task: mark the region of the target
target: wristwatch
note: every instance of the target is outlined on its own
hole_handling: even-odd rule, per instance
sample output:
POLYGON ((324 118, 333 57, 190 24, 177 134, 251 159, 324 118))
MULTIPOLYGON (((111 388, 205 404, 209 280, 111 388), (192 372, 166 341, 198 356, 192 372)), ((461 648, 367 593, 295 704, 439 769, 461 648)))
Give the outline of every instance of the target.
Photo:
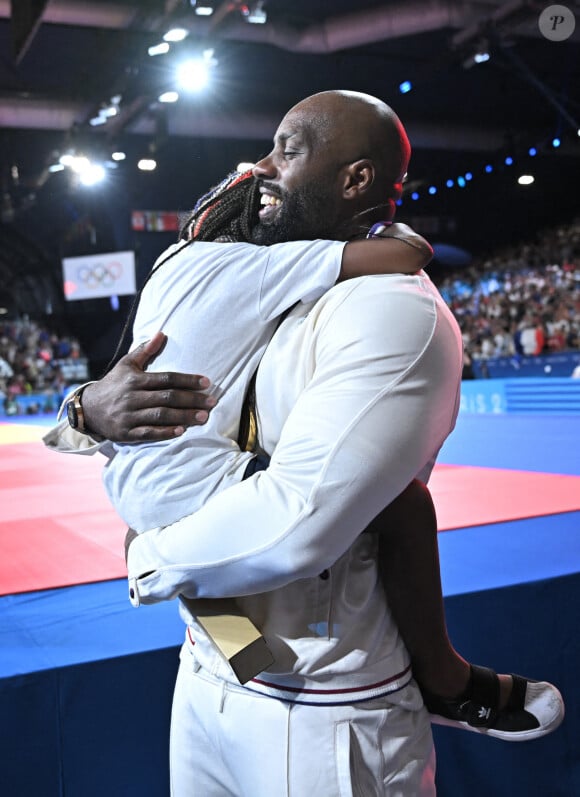
POLYGON ((81 402, 81 399, 85 386, 83 386, 76 390, 66 404, 66 410, 68 422, 70 427, 82 433, 86 431, 84 414, 81 402))

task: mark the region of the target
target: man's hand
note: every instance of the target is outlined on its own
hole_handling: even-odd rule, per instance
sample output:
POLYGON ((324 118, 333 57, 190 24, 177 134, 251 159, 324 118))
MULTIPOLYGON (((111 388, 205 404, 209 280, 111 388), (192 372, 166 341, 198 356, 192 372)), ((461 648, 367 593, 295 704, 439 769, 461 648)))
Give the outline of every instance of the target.
POLYGON ((87 386, 83 392, 82 402, 86 425, 90 432, 112 441, 133 443, 165 440, 181 435, 187 427, 204 424, 213 406, 218 402, 204 392, 210 387, 210 381, 204 376, 169 372, 153 373, 146 372, 145 368, 159 354, 166 342, 166 336, 158 332, 153 338, 119 360, 112 370, 100 380, 87 386))

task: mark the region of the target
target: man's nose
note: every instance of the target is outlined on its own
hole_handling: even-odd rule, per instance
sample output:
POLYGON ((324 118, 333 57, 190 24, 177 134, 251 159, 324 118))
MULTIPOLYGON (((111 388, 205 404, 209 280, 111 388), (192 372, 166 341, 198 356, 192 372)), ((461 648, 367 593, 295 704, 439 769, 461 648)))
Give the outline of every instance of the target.
POLYGON ((276 171, 271 153, 260 160, 253 166, 253 175, 257 178, 264 178, 273 179, 276 175, 276 171))

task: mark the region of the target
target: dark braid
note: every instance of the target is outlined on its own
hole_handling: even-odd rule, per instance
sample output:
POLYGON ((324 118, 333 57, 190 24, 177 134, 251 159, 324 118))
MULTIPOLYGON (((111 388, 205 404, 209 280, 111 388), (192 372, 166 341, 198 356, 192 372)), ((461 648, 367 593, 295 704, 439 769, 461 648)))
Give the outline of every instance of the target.
POLYGON ((151 270, 133 302, 114 353, 104 372, 107 373, 122 355, 126 338, 134 319, 142 292, 149 280, 157 271, 186 247, 198 241, 229 241, 250 242, 253 228, 257 222, 260 203, 259 185, 251 170, 243 173, 233 172, 199 199, 180 230, 179 239, 183 244, 159 263, 151 270))
POLYGON ((245 242, 251 242, 253 228, 257 221, 260 202, 259 184, 250 171, 241 174, 236 172, 229 175, 219 184, 198 200, 193 211, 183 226, 179 238, 183 240, 214 241, 218 239, 245 242))

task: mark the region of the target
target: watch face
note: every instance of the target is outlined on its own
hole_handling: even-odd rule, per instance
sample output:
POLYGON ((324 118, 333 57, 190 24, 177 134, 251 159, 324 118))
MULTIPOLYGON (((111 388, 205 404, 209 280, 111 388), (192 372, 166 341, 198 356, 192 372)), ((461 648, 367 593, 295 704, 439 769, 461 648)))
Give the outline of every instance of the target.
POLYGON ((72 399, 67 402, 67 416, 69 424, 73 429, 76 429, 78 424, 77 412, 74 403, 74 399, 72 399))

